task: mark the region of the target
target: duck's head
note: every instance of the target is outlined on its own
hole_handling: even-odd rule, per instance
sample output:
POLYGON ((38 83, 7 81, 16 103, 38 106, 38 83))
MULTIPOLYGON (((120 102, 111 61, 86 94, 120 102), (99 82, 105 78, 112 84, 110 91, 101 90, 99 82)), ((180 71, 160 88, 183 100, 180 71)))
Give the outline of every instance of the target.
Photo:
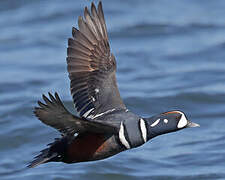
POLYGON ((152 117, 150 118, 146 118, 145 121, 147 123, 148 129, 148 139, 150 139, 156 136, 163 134, 180 130, 185 128, 194 127, 199 127, 200 125, 196 123, 189 121, 184 113, 180 111, 169 111, 171 112, 166 112, 152 117))

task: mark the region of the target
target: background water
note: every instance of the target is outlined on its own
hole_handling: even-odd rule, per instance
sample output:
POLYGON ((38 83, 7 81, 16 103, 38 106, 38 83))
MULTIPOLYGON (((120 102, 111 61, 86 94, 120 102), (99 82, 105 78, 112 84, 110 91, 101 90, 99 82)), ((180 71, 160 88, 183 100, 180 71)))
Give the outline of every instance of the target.
POLYGON ((76 21, 86 5, 90 6, 91 1, 81 0, 0 0, 0 146, 0 180, 7 180, 74 179, 85 180, 89 179, 96 180, 106 179, 129 180, 149 179, 154 180, 175 180, 225 179, 225 49, 225 1, 199 0, 131 0, 127 1, 113 0, 102 0, 109 33, 111 47, 116 57, 118 66, 117 77, 121 94, 128 108, 140 115, 149 116, 165 111, 177 109, 184 111, 192 121, 201 124, 201 128, 188 129, 178 132, 158 137, 139 148, 121 153, 111 158, 101 161, 68 165, 61 163, 49 163, 33 169, 25 169, 26 165, 33 157, 59 134, 53 129, 44 125, 33 116, 32 112, 33 108, 43 93, 58 91, 66 106, 72 109, 71 99, 65 61, 66 54, 67 38, 71 36, 71 26, 77 26, 76 21))

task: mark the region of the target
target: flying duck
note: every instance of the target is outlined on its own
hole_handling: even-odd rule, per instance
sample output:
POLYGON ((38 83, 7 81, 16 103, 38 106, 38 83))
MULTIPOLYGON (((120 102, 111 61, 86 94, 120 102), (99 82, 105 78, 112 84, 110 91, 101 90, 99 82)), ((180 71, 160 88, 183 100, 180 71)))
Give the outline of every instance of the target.
POLYGON ((72 27, 72 38, 68 38, 67 59, 67 67, 69 75, 71 93, 75 108, 80 116, 72 115, 64 106, 57 92, 53 95, 49 92, 49 97, 43 96, 43 102, 38 101, 38 107, 35 107, 34 113, 41 122, 58 130, 61 134, 61 138, 56 138, 53 143, 48 144, 48 148, 41 151, 27 167, 34 167, 41 164, 49 162, 55 162, 74 163, 98 160, 110 157, 123 151, 131 149, 140 146, 155 137, 159 135, 176 131, 190 127, 198 127, 199 125, 188 120, 185 114, 180 111, 173 111, 161 113, 148 118, 144 118, 129 111, 121 99, 116 80, 116 60, 110 48, 105 20, 101 2, 99 2, 97 9, 93 3, 92 3, 90 12, 86 6, 84 12, 84 17, 79 16, 78 21, 79 29, 72 27))

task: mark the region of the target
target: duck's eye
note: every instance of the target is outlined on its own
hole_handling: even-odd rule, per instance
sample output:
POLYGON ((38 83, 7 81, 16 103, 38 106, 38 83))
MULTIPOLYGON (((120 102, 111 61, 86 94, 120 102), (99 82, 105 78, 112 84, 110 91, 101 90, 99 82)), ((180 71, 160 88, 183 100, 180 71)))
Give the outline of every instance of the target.
POLYGON ((164 119, 163 121, 166 125, 168 123, 168 119, 164 119))

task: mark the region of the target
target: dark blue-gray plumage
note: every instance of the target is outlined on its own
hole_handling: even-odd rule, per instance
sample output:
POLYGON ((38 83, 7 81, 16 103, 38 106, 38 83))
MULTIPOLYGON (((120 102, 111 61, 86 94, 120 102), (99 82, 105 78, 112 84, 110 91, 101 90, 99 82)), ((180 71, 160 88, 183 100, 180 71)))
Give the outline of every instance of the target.
POLYGON ((127 110, 127 109, 120 96, 116 81, 116 60, 110 49, 105 21, 101 1, 97 9, 92 2, 91 14, 86 7, 84 11, 84 19, 80 16, 78 20, 79 30, 73 27, 72 32, 73 38, 69 38, 68 42, 67 57, 67 68, 69 73, 71 92, 76 110, 80 113, 80 117, 75 116, 66 110, 57 93, 54 96, 49 93, 49 98, 43 95, 43 99, 45 104, 39 101, 39 107, 36 107, 34 113, 42 122, 57 129, 63 136, 51 144, 49 148, 43 150, 40 155, 36 156, 34 161, 28 167, 33 167, 43 163, 54 161, 61 161, 67 163, 73 163, 97 160, 106 158, 125 150, 137 147, 145 143, 156 136, 163 134, 180 130, 189 127, 196 127, 200 125, 188 121, 184 113, 180 111, 173 111, 167 112, 148 118, 143 118, 127 110))

